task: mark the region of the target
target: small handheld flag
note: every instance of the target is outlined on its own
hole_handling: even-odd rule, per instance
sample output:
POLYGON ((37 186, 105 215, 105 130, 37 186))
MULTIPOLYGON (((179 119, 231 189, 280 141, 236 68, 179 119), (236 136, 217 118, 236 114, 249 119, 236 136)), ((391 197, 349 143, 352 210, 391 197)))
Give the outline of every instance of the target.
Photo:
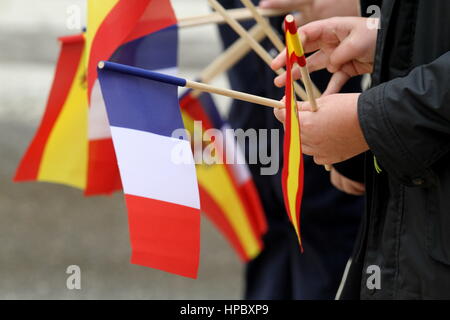
POLYGON ((282 175, 282 183, 285 206, 290 220, 293 226, 298 238, 301 250, 303 251, 300 229, 300 213, 303 190, 304 163, 301 148, 301 144, 300 125, 298 115, 298 110, 293 88, 292 68, 295 63, 299 64, 301 68, 307 65, 303 50, 296 34, 296 28, 294 22, 295 33, 293 33, 292 20, 288 19, 289 15, 285 20, 286 38, 286 79, 285 94, 286 112, 284 150, 284 161, 282 175))
POLYGON ((128 73, 118 72, 114 69, 104 68, 99 70, 99 80, 109 120, 114 147, 116 153, 127 205, 132 252, 131 263, 159 269, 196 279, 199 263, 200 239, 200 204, 195 167, 189 141, 171 136, 175 130, 184 128, 180 111, 176 86, 150 80, 128 73))
POLYGON ((259 105, 277 108, 284 108, 284 103, 279 101, 246 93, 213 86, 163 73, 153 71, 108 61, 101 61, 98 65, 100 69, 104 68, 118 72, 137 76, 164 83, 174 85, 174 86, 185 87, 205 92, 213 93, 244 101, 250 102, 259 105))
MULTIPOLYGON (((195 94, 191 89, 181 97, 180 102, 183 119, 186 129, 190 132, 191 137, 195 136, 195 121, 201 124, 204 135, 208 135, 214 146, 215 155, 220 161, 209 164, 202 161, 196 165, 200 194, 201 209, 218 228, 235 250, 241 259, 246 262, 256 257, 262 251, 262 236, 267 230, 267 225, 263 209, 249 169, 243 155, 235 138, 230 132, 228 124, 224 121, 219 113, 211 95, 207 93, 195 94), (216 137, 217 132, 222 135, 216 137), (226 161, 230 159, 238 161, 226 161)), ((200 152, 203 154, 204 148, 200 152)))
POLYGON ((292 63, 296 63, 299 65, 303 81, 311 107, 313 111, 317 111, 317 105, 315 99, 314 88, 315 88, 310 77, 307 67, 306 59, 302 44, 299 37, 294 17, 291 15, 287 15, 285 19, 286 39, 287 44, 286 46, 287 50, 293 50, 288 56, 292 59, 292 63))
POLYGON ((82 189, 86 187, 87 161, 88 146, 87 141, 87 115, 88 109, 87 88, 85 68, 85 40, 83 34, 59 38, 61 45, 61 52, 59 56, 53 82, 45 111, 39 127, 27 151, 21 161, 14 178, 14 182, 29 181, 42 181, 60 183, 82 189))

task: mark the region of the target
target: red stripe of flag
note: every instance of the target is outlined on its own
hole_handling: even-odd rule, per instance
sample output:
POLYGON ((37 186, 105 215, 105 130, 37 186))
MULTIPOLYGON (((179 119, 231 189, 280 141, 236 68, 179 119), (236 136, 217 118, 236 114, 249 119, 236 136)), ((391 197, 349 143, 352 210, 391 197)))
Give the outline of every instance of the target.
POLYGON ((130 235, 132 250, 131 263, 158 269, 188 277, 196 278, 199 263, 200 221, 200 210, 193 208, 168 202, 130 195, 125 194, 128 211, 130 235))
POLYGON ((122 189, 122 186, 119 169, 117 165, 117 161, 112 139, 110 138, 103 139, 89 140, 89 149, 88 153, 89 165, 87 175, 87 180, 88 184, 84 193, 86 196, 90 196, 102 194, 109 194, 122 189))
MULTIPOLYGON (((223 163, 228 176, 240 200, 243 205, 252 230, 254 234, 259 246, 262 247, 263 243, 260 236, 267 231, 267 223, 261 203, 252 179, 240 187, 234 178, 233 169, 224 160, 223 163)), ((224 234, 236 250, 241 259, 248 262, 249 258, 243 249, 242 245, 238 239, 236 233, 227 220, 223 211, 208 194, 205 190, 199 189, 202 190, 200 198, 201 198, 202 208, 205 212, 214 222, 218 222, 217 226, 224 234), (217 208, 223 216, 223 218, 219 218, 217 208), (203 200, 207 195, 208 199, 203 200)), ((203 129, 205 130, 213 128, 212 122, 204 110, 200 100, 193 96, 191 92, 183 97, 180 102, 181 109, 189 115, 191 119, 198 121, 202 121, 203 129)), ((218 155, 223 158, 222 150, 216 150, 222 154, 218 155)))
POLYGON ((17 182, 22 181, 36 180, 38 175, 43 153, 49 137, 64 105, 77 72, 84 47, 84 38, 82 34, 78 35, 60 38, 62 45, 56 68, 55 74, 47 104, 46 109, 36 134, 20 163, 13 180, 17 182))
POLYGON ((97 65, 99 61, 108 60, 112 55, 125 41, 131 34, 140 18, 143 14, 148 5, 151 0, 127 0, 125 1, 119 1, 107 16, 101 24, 94 37, 90 51, 88 66, 88 85, 89 99, 92 88, 97 77, 97 65))
POLYGON ((223 234, 230 243, 235 250, 239 257, 244 261, 248 261, 249 257, 246 253, 235 231, 227 218, 225 213, 222 209, 214 200, 204 188, 199 184, 200 198, 201 206, 202 210, 205 210, 205 213, 208 217, 216 226, 223 234))

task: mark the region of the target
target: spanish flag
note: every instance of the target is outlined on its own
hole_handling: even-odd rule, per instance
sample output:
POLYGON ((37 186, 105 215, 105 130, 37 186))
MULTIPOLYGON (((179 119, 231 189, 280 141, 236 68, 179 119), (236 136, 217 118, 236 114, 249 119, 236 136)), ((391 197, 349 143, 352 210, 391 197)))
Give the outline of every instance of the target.
POLYGON ((305 67, 306 59, 298 36, 296 27, 291 24, 286 23, 285 27, 286 33, 286 76, 287 74, 285 90, 286 112, 284 150, 284 161, 282 175, 282 182, 285 206, 298 238, 301 250, 303 251, 300 229, 300 213, 303 190, 304 165, 301 147, 301 140, 300 127, 297 104, 294 92, 293 85, 292 70, 295 63, 305 67))
POLYGON ((86 185, 87 157, 88 150, 87 137, 87 115, 88 111, 87 90, 85 67, 85 40, 83 34, 73 36, 63 37, 59 39, 61 43, 61 50, 57 64, 53 82, 45 111, 39 127, 15 174, 14 181, 41 181, 59 183, 83 189, 86 185))
MULTIPOLYGON (((189 91, 181 97, 180 102, 185 127, 194 138, 194 122, 201 123, 201 131, 206 134, 208 132, 218 132, 217 136, 208 136, 211 141, 210 145, 214 145, 214 151, 218 153, 215 159, 219 159, 218 163, 207 164, 204 160, 196 166, 200 195, 201 209, 222 233, 234 249, 242 261, 248 261, 255 258, 263 249, 262 237, 267 230, 267 224, 264 212, 255 186, 248 167, 234 138, 228 134, 229 125, 222 119, 212 98, 208 93, 194 94, 193 91, 189 91), (233 164, 225 158, 225 153, 234 159, 233 164)), ((208 146, 202 145, 202 154, 208 146)))

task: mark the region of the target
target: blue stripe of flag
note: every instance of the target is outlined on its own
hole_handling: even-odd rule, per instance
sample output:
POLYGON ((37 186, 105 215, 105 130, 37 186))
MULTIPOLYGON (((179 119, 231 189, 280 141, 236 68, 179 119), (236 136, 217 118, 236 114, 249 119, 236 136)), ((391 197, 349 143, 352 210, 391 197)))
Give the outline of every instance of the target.
POLYGON ((109 121, 111 126, 126 128, 144 131, 170 137, 175 129, 184 128, 178 100, 177 86, 167 84, 127 74, 105 69, 101 69, 98 74, 103 96, 107 110, 109 121))

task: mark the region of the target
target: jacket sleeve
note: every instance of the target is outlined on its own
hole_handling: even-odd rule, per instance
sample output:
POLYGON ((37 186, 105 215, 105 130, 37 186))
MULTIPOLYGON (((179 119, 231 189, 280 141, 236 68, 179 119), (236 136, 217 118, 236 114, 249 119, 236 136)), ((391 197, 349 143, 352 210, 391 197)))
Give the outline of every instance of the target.
POLYGON ((368 90, 361 94, 358 103, 358 117, 366 140, 381 167, 407 185, 421 185, 432 183, 435 176, 432 170, 432 165, 450 151, 450 51, 429 64, 416 67, 406 77, 394 79, 368 90))

